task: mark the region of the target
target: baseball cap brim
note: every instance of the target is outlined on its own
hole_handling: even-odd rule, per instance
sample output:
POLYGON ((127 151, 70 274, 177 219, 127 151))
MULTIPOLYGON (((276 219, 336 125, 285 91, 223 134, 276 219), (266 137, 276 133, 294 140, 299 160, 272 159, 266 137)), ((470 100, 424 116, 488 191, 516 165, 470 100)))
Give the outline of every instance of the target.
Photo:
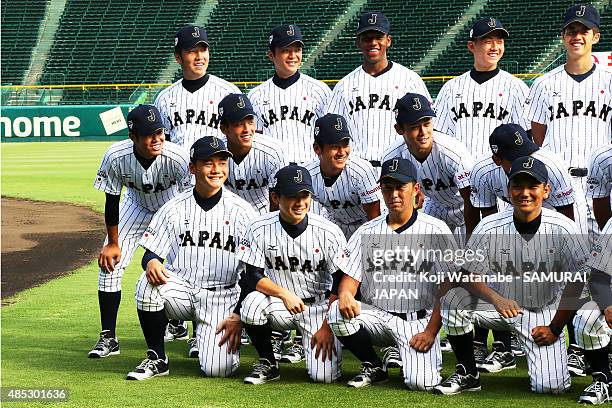
POLYGON ((137 130, 133 131, 133 133, 135 133, 139 136, 146 136, 155 134, 158 130, 162 129, 165 131, 167 131, 166 127, 161 124, 157 123, 153 123, 152 126, 147 126, 146 124, 137 130))
POLYGON ((296 195, 301 192, 306 191, 313 195, 314 193, 312 186, 305 184, 294 184, 290 185, 280 185, 282 186, 277 185, 274 190, 279 194, 290 197, 296 195))
POLYGON ((251 116, 255 117, 255 112, 251 109, 244 109, 246 110, 237 111, 227 115, 222 116, 222 119, 226 120, 231 123, 239 122, 249 116, 251 116))
POLYGON ((474 38, 481 38, 486 36, 494 32, 499 31, 502 35, 503 33, 504 38, 508 38, 509 37, 509 33, 505 28, 501 28, 497 27, 499 28, 493 28, 490 30, 482 34, 477 37, 471 37, 474 38))
POLYGON ((356 31, 356 36, 358 36, 363 33, 367 31, 375 31, 380 32, 384 34, 389 34, 389 30, 386 30, 382 28, 378 27, 364 27, 356 31))
POLYGON ((423 119, 436 117, 435 113, 431 112, 429 112, 419 116, 415 119, 415 117, 406 114, 402 115, 402 111, 400 110, 399 109, 397 117, 397 121, 404 124, 413 124, 418 122, 423 119))
POLYGON ((207 153, 195 155, 190 158, 193 160, 204 160, 216 155, 225 155, 225 156, 233 158, 233 154, 228 150, 226 149, 222 149, 224 150, 218 150, 207 153))
POLYGON ((575 22, 578 22, 590 29, 597 26, 594 22, 584 19, 579 18, 575 18, 571 20, 567 22, 566 22, 562 29, 564 29, 569 25, 575 22))
POLYGON ((379 177, 381 178, 377 181, 380 183, 385 179, 392 179, 404 184, 411 182, 416 182, 416 179, 413 177, 408 175, 400 174, 394 173, 396 174, 389 174, 379 177))
POLYGON ((206 41, 202 39, 193 39, 195 40, 181 45, 181 49, 186 50, 192 49, 193 48, 197 45, 201 43, 202 43, 208 48, 210 48, 210 44, 206 41))
POLYGON ((293 39, 295 40, 291 40, 284 42, 275 42, 270 45, 274 47, 275 48, 284 48, 289 46, 292 44, 296 43, 300 43, 302 46, 303 47, 304 46, 304 42, 300 39, 293 39))

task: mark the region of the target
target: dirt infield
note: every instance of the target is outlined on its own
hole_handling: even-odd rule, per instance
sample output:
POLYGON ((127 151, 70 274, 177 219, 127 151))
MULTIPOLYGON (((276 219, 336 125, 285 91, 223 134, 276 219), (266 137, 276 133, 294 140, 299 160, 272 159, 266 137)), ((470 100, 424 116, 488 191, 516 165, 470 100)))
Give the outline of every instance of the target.
POLYGON ((66 274, 90 262, 97 254, 105 237, 103 216, 87 208, 61 203, 52 203, 13 199, 1 197, 1 293, 3 301, 18 292, 66 274))

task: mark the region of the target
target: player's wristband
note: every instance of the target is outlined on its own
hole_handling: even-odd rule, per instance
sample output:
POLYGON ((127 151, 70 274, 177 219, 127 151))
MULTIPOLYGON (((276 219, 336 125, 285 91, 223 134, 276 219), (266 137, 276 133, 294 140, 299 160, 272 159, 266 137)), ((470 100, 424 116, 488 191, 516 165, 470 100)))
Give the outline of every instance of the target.
POLYGON ((548 326, 552 333, 557 337, 559 337, 563 330, 564 329, 552 323, 548 325, 548 326))
POLYGON ((164 262, 164 259, 159 256, 153 252, 146 250, 145 254, 143 256, 141 263, 142 269, 146 271, 148 262, 153 259, 156 259, 162 263, 164 262))

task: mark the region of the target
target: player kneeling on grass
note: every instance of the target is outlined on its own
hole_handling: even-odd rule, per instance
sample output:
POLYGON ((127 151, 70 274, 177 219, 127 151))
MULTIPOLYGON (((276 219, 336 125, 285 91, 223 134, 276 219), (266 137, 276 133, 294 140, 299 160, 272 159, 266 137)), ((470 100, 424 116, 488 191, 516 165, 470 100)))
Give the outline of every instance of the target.
POLYGON ((272 346, 270 330, 286 330, 299 329, 302 334, 302 345, 305 350, 308 374, 314 381, 329 383, 335 381, 340 375, 340 345, 328 326, 326 318, 332 284, 333 258, 346 246, 346 239, 339 228, 322 217, 315 214, 308 214, 313 194, 312 182, 308 171, 301 166, 291 165, 278 171, 271 199, 279 206, 279 211, 272 212, 255 219, 251 222, 237 255, 246 265, 246 275, 253 291, 244 297, 241 307, 241 317, 251 341, 259 355, 259 361, 254 365, 253 370, 243 381, 248 384, 260 384, 281 378, 272 346))
POLYGON ((341 228, 347 238, 351 236, 357 228, 367 221, 379 216, 381 195, 376 172, 371 164, 366 160, 351 154, 351 138, 346 120, 342 116, 335 114, 327 114, 315 121, 315 141, 313 145, 314 150, 318 158, 304 165, 309 172, 313 180, 314 198, 323 208, 324 215, 341 228))
MULTIPOLYGON (((362 387, 386 381, 388 375, 383 363, 374 350, 372 344, 383 346, 397 345, 400 353, 405 385, 410 389, 427 390, 440 383, 442 360, 438 334, 441 324, 437 283, 419 279, 420 274, 414 274, 412 281, 395 279, 381 280, 377 269, 363 264, 363 252, 371 248, 390 249, 399 243, 404 247, 417 249, 422 244, 427 249, 456 249, 456 243, 449 228, 440 220, 422 213, 413 208, 413 202, 420 188, 417 178, 417 170, 411 162, 400 157, 383 162, 381 176, 382 193, 389 212, 365 223, 351 236, 346 250, 335 259, 336 264, 343 273, 338 290, 339 300, 331 305, 328 318, 331 328, 342 344, 362 362, 362 372, 347 383, 352 387, 362 387), (361 302, 354 299, 359 287, 362 298, 361 302), (416 293, 418 296, 404 296, 405 293, 416 293), (390 292, 399 294, 389 297, 390 292)), ((454 270, 451 264, 435 262, 435 273, 447 274, 454 270)), ((384 266, 384 276, 393 275, 393 271, 386 270, 389 266, 384 266)), ((405 273, 398 268, 396 277, 403 277, 405 273)), ((414 265, 414 271, 419 271, 423 265, 414 265)), ((406 266, 402 261, 397 267, 406 266)))
POLYGON ((475 229, 465 249, 477 255, 465 264, 459 286, 448 291, 441 300, 443 324, 457 360, 456 372, 434 389, 434 393, 452 395, 465 391, 480 391, 481 385, 474 358, 472 330, 474 324, 484 328, 515 332, 526 354, 532 392, 562 394, 570 385, 565 338, 562 329, 573 313, 574 303, 582 289, 587 257, 586 242, 580 239, 578 226, 563 214, 541 207, 550 192, 546 165, 529 155, 515 159, 508 176, 508 194, 513 208, 484 218, 475 229), (484 278, 495 279, 494 290, 484 282, 484 278))
POLYGON ((193 190, 179 195, 161 208, 155 215, 139 243, 146 251, 141 262, 145 271, 136 284, 136 304, 141 327, 148 347, 147 358, 126 376, 128 380, 143 380, 169 373, 168 362, 164 348, 164 332, 168 318, 193 321, 196 325, 196 336, 201 370, 206 376, 225 377, 234 374, 239 365, 238 346, 240 342, 241 325, 239 315, 234 311, 239 299, 239 290, 237 286, 239 261, 235 255, 238 241, 245 233, 247 222, 257 214, 248 203, 234 194, 222 188, 228 173, 228 161, 231 155, 221 140, 211 136, 207 136, 195 141, 190 151, 190 172, 195 175, 195 186, 193 190))
POLYGON ((115 332, 117 316, 121 298, 121 284, 123 273, 130 262, 138 246, 138 242, 156 211, 165 203, 178 193, 191 188, 187 153, 177 145, 165 141, 165 128, 160 112, 152 105, 139 105, 128 114, 129 139, 118 142, 112 145, 105 153, 93 187, 106 193, 105 218, 107 237, 99 256, 98 295, 102 329, 99 340, 87 356, 91 358, 103 358, 120 353, 119 344, 115 332), (125 185, 127 192, 120 204, 120 194, 125 185))
POLYGON ((574 318, 574 325, 576 332, 577 345, 584 350, 585 357, 592 369, 593 382, 583 392, 579 398, 579 402, 591 404, 601 404, 609 400, 609 390, 612 377, 608 356, 611 330, 612 326, 612 291, 610 286, 612 273, 612 220, 609 220, 602 229, 597 242, 594 246, 592 254, 588 264, 591 268, 589 283, 590 292, 593 300, 587 303, 579 310, 574 318))

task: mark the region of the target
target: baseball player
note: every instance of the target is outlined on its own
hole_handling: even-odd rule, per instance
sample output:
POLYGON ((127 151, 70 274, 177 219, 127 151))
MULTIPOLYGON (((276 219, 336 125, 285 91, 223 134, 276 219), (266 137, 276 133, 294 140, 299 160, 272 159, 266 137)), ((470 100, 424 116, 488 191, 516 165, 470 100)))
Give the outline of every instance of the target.
MULTIPOLYGON (((234 85, 216 76, 207 73, 210 55, 210 45, 205 28, 198 26, 184 26, 176 34, 174 40, 174 55, 183 72, 183 78, 162 91, 156 96, 155 105, 161 113, 169 133, 170 140, 188 150, 196 140, 204 135, 212 135, 224 139, 220 126, 220 119, 218 111, 218 104, 225 96, 231 93, 240 93, 239 89, 234 85)), ((187 338, 187 322, 171 320, 164 339, 169 341, 187 338)), ((188 344, 190 357, 197 357, 197 347, 192 337, 188 344)), ((193 335, 195 339, 195 325, 193 335)))
POLYGON ((326 321, 333 269, 332 259, 346 246, 346 239, 339 228, 322 217, 308 212, 313 192, 311 177, 305 168, 290 164, 277 172, 272 198, 278 204, 279 210, 261 216, 251 221, 237 257, 246 264, 246 275, 250 278, 252 291, 245 296, 241 306, 241 317, 251 341, 258 353, 259 359, 252 371, 243 381, 248 384, 260 384, 281 378, 271 342, 271 329, 284 330, 299 329, 303 336, 302 345, 306 353, 306 363, 309 375, 314 382, 334 382, 340 376, 340 345, 333 335, 326 321))
POLYGON ((365 222, 380 216, 380 201, 382 197, 374 168, 368 161, 352 155, 350 143, 351 138, 346 121, 342 116, 335 114, 327 114, 315 121, 315 139, 313 147, 318 158, 304 165, 311 175, 314 193, 313 199, 320 203, 325 210, 326 216, 341 228, 347 240, 357 228, 365 222))
POLYGON ((609 384, 612 377, 609 365, 608 354, 612 324, 612 292, 610 287, 612 271, 612 264, 609 259, 612 252, 612 221, 608 221, 602 229, 601 234, 594 248, 588 264, 591 268, 589 283, 590 292, 593 300, 587 303, 579 310, 574 318, 574 323, 578 345, 584 350, 585 358, 588 362, 592 370, 593 382, 583 392, 579 398, 579 403, 600 404, 609 401, 609 384))
POLYGON ((470 38, 467 43, 467 48, 474 56, 474 65, 471 70, 445 83, 437 97, 433 107, 437 115, 433 128, 439 131, 455 137, 465 145, 475 159, 489 154, 488 137, 497 126, 504 123, 517 123, 525 129, 531 128, 523 116, 523 105, 529 91, 524 82, 497 66, 505 51, 505 40, 510 35, 497 18, 487 17, 476 21, 470 31, 470 38))
POLYGON ((218 104, 225 96, 231 93, 240 93, 239 89, 234 85, 214 75, 207 73, 210 55, 210 45, 205 28, 198 26, 185 26, 178 31, 174 39, 174 55, 183 72, 183 78, 174 83, 159 93, 156 98, 155 105, 162 114, 164 122, 169 130, 170 140, 188 150, 196 140, 205 135, 213 135, 220 138, 224 137, 220 129, 220 119, 218 111, 218 104))
POLYGON ((347 120, 349 131, 354 141, 354 154, 372 162, 375 167, 379 167, 382 153, 397 137, 392 126, 394 119, 393 108, 398 100, 408 92, 418 93, 432 100, 424 83, 416 73, 396 62, 387 59, 387 49, 391 46, 390 25, 386 16, 378 12, 367 12, 360 17, 356 33, 356 45, 363 55, 363 63, 337 83, 334 89, 327 109, 329 113, 339 114, 347 120))
POLYGON ((236 195, 222 188, 227 178, 231 154, 220 139, 209 135, 197 140, 191 148, 189 170, 196 177, 194 190, 180 194, 163 206, 155 215, 139 243, 146 250, 141 262, 144 270, 136 285, 136 304, 142 330, 148 347, 147 358, 126 376, 128 380, 142 380, 169 374, 168 360, 164 347, 164 331, 168 318, 194 321, 196 325, 196 335, 201 370, 206 376, 223 377, 232 375, 239 366, 238 346, 240 342, 241 323, 235 308, 238 302, 239 290, 236 286, 239 273, 239 261, 235 255, 239 241, 244 235, 248 221, 257 215, 248 203, 236 195))
POLYGON ((269 50, 267 55, 274 66, 275 72, 274 76, 250 91, 248 95, 256 113, 258 131, 275 139, 284 147, 288 160, 293 163, 303 163, 313 159, 314 155, 311 148, 314 134, 314 122, 323 115, 331 90, 326 84, 300 72, 299 68, 302 61, 302 49, 304 45, 300 28, 294 24, 282 24, 272 30, 269 37, 269 50))
POLYGON ((131 261, 140 239, 155 212, 166 202, 179 192, 190 188, 190 178, 187 156, 179 146, 165 140, 165 128, 159 112, 154 106, 140 105, 128 113, 129 139, 115 143, 106 151, 94 182, 94 187, 106 193, 105 212, 105 220, 107 235, 104 245, 98 257, 99 270, 98 285, 98 296, 102 329, 99 340, 89 354, 89 358, 102 358, 121 353, 115 332, 117 316, 121 298, 121 282, 124 271, 131 261), (120 197, 123 186, 128 191, 120 203, 120 197))
POLYGON ((531 390, 538 393, 563 393, 570 385, 570 376, 567 366, 567 356, 562 328, 572 313, 570 301, 578 297, 584 282, 587 256, 586 243, 579 239, 578 226, 562 214, 542 207, 542 203, 550 193, 546 166, 536 158, 525 156, 515 160, 508 176, 509 195, 513 208, 487 217, 480 222, 471 236, 465 250, 475 252, 475 258, 464 265, 463 273, 466 278, 459 281, 459 286, 448 291, 441 300, 443 326, 457 358, 457 371, 434 389, 434 393, 452 395, 465 391, 479 391, 481 386, 473 355, 472 325, 477 324, 486 328, 515 331, 526 353, 531 390))
POLYGON ((588 173, 586 184, 586 196, 592 200, 594 218, 601 230, 612 216, 611 205, 612 177, 612 145, 605 145, 597 148, 593 151, 589 160, 588 173))
POLYGON ((247 201, 261 214, 277 209, 270 206, 269 191, 269 184, 278 170, 287 165, 283 149, 275 140, 267 136, 259 134, 255 135, 255 113, 249 100, 244 94, 230 94, 223 98, 219 105, 219 112, 221 120, 221 130, 226 137, 228 150, 233 154, 229 166, 229 173, 226 185, 228 189, 247 201))
MULTIPOLYGON (((591 54, 593 44, 599 43, 600 35, 599 29, 600 17, 595 7, 588 4, 580 4, 570 7, 566 12, 561 36, 566 52, 566 63, 536 79, 531 87, 525 108, 527 119, 531 120, 532 135, 536 143, 560 155, 569 166, 570 173, 574 178, 574 182, 585 188, 585 180, 588 172, 587 165, 589 157, 598 146, 609 145, 612 140, 612 74, 593 62, 591 54)), ((599 230, 595 220, 589 213, 589 232, 592 243, 599 230)), ((589 200, 590 211, 593 209, 589 200)))
POLYGON ((470 195, 469 175, 473 165, 470 154, 462 143, 449 136, 433 130, 433 119, 436 115, 432 109, 426 96, 407 92, 395 105, 396 117, 395 129, 402 137, 389 146, 382 155, 384 161, 397 156, 410 160, 418 170, 418 181, 421 186, 420 190, 427 198, 423 207, 425 213, 442 220, 459 236, 463 236, 467 224, 469 230, 478 220, 478 212, 471 204, 470 195))
MULTIPOLYGON (((427 390, 440 383, 442 360, 438 334, 441 324, 438 302, 434 305, 438 284, 432 281, 417 278, 424 275, 413 274, 414 280, 400 279, 405 273, 392 267, 379 269, 364 264, 365 250, 370 256, 369 247, 382 249, 397 248, 400 242, 404 248, 430 250, 457 249, 451 230, 440 220, 415 210, 412 205, 419 188, 417 169, 411 161, 397 157, 383 162, 380 181, 383 197, 388 208, 388 213, 365 223, 350 238, 346 250, 336 257, 336 264, 343 274, 338 287, 338 300, 331 304, 328 317, 329 325, 344 347, 352 352, 362 363, 361 373, 347 383, 352 387, 363 387, 385 381, 389 377, 383 364, 371 345, 399 345, 405 385, 410 389, 427 390), (355 295, 360 285, 362 302, 355 301, 355 295)), ((443 262, 436 262, 436 269, 433 273, 452 274, 454 266, 443 262)), ((423 261, 413 264, 405 263, 401 269, 408 265, 415 271, 422 271, 423 261)))

